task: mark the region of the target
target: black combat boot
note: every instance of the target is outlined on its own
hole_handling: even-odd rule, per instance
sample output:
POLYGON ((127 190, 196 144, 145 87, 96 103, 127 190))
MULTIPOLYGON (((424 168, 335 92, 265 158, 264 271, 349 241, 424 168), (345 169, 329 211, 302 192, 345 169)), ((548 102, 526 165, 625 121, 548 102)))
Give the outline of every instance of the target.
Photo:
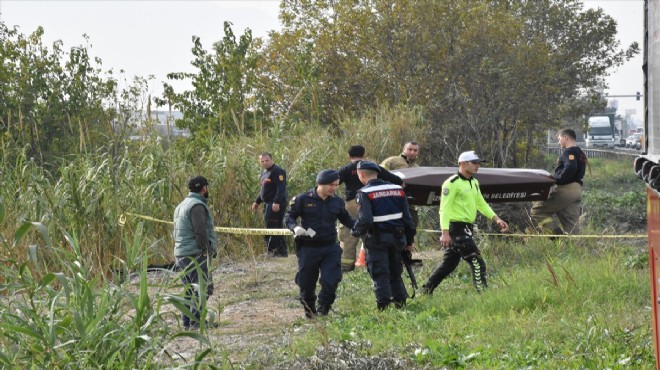
POLYGON ((377 307, 379 311, 383 311, 389 307, 390 302, 384 302, 382 303, 377 303, 377 307))
POLYGON ((315 302, 304 302, 305 301, 302 302, 305 314, 305 317, 309 319, 314 318, 317 314, 316 305, 315 307, 315 302))
POLYGON ((424 295, 432 296, 434 289, 430 286, 426 284, 424 284, 421 289, 421 293, 424 295))
POLYGON ((331 308, 331 306, 330 305, 320 304, 317 311, 319 316, 327 316, 331 308))

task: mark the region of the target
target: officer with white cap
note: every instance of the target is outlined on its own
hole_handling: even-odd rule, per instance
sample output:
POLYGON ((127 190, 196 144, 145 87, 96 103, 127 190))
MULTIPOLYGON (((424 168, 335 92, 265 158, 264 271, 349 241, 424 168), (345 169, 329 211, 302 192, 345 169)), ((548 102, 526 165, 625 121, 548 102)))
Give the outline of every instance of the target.
POLYGON ((454 271, 461 259, 465 260, 471 267, 473 278, 473 282, 478 292, 487 287, 486 265, 473 238, 473 225, 477 216, 477 211, 495 222, 503 233, 508 230, 508 224, 498 217, 482 196, 477 178, 472 177, 478 172, 481 163, 485 161, 477 156, 474 151, 468 151, 460 154, 458 158, 459 166, 458 172, 447 179, 443 184, 439 211, 442 234, 440 240, 441 245, 445 248, 443 260, 430 276, 428 282, 421 287, 424 294, 431 294, 444 278, 454 271))

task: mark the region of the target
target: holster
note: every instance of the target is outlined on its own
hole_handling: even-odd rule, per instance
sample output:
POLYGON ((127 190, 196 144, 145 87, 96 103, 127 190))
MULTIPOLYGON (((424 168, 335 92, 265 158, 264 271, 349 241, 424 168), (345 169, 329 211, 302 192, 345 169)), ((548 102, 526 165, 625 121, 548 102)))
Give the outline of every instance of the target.
POLYGON ((403 227, 397 227, 390 229, 385 230, 377 228, 378 227, 372 227, 371 232, 379 241, 382 234, 391 234, 396 238, 406 237, 405 236, 404 231, 405 231, 403 227))

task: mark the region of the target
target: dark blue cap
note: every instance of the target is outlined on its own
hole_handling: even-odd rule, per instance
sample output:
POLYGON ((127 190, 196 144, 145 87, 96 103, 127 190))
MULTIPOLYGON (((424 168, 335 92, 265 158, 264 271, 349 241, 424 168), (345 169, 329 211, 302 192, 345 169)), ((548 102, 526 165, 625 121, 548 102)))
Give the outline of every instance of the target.
POLYGON ((333 183, 334 181, 339 179, 339 172, 333 169, 327 169, 320 171, 317 176, 316 179, 317 184, 321 185, 325 185, 333 183))
POLYGON ((376 163, 369 161, 362 161, 358 163, 357 169, 360 170, 367 170, 374 171, 380 173, 380 168, 376 163))

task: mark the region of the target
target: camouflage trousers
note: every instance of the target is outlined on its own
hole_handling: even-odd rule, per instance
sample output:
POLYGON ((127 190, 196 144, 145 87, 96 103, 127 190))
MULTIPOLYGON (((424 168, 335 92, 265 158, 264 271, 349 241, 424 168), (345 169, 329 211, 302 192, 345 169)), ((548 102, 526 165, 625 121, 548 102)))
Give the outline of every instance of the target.
MULTIPOLYGON (((340 246, 343 252, 342 253, 341 264, 343 269, 352 269, 355 265, 357 253, 357 246, 360 239, 359 237, 355 237, 350 234, 350 228, 345 227, 342 223, 339 227, 338 237, 340 242, 340 246)), ((347 201, 345 207, 347 211, 354 219, 358 219, 358 206, 356 201, 355 199, 347 201)))
POLYGON ((564 185, 555 185, 552 190, 547 200, 534 202, 531 211, 531 215, 538 228, 543 231, 557 234, 562 233, 575 234, 579 232, 579 227, 578 223, 581 212, 582 187, 579 183, 576 182, 564 185))

